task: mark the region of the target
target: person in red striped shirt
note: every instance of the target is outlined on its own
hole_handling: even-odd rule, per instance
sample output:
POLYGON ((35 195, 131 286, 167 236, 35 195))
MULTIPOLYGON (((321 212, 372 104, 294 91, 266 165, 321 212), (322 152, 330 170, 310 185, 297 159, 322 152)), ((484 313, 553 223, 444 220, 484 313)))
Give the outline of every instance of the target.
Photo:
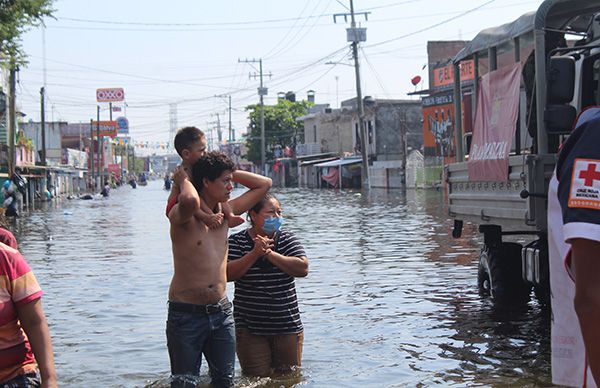
POLYGON ((34 275, 26 261, 17 249, 17 242, 13 234, 7 230, 0 227, 0 388, 26 387, 24 388, 37 387, 50 388, 57 387, 57 383, 51 339, 45 315, 43 311, 41 301, 42 291, 34 275))

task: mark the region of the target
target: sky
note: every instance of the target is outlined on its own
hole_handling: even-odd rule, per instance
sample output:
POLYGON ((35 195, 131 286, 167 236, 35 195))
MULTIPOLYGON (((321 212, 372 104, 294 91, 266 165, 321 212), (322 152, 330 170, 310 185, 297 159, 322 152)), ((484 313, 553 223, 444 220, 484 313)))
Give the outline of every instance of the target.
MULTIPOLYGON (((340 102, 356 95, 354 68, 345 31, 350 25, 340 14, 349 13, 350 0, 172 0, 168 2, 153 0, 54 0, 55 18, 45 20, 46 28, 34 27, 24 35, 22 44, 30 63, 20 71, 17 89, 19 106, 29 120, 40 121, 40 88, 45 85, 47 97, 46 121, 62 121, 87 123, 96 116, 97 105, 101 106, 101 121, 109 118, 108 103, 96 103, 96 89, 119 87, 125 90, 126 107, 120 112, 113 112, 113 119, 126 114, 134 142, 149 142, 148 152, 164 153, 161 147, 169 141, 170 115, 176 110, 177 127, 197 126, 217 141, 216 127, 219 120, 226 140, 228 123, 228 96, 231 95, 232 123, 237 138, 247 130, 248 122, 247 105, 258 103, 258 63, 245 63, 239 61, 262 59, 265 86, 269 89, 264 104, 275 104, 278 92, 294 91, 298 99, 306 99, 307 90, 315 90, 317 103, 328 103, 335 108, 340 102)), ((543 1, 513 0, 402 0, 354 0, 357 24, 367 29, 367 41, 361 44, 359 51, 363 96, 390 99, 409 99, 408 93, 416 89, 409 81, 418 74, 424 79, 417 89, 427 89, 427 40, 470 40, 482 29, 510 22, 525 13, 536 9, 543 1)))

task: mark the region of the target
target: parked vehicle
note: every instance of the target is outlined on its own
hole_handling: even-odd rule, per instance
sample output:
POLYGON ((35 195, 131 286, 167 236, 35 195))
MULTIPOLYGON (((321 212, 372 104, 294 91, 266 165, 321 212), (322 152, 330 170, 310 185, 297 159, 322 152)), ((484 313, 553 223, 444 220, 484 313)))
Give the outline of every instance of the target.
POLYGON ((478 286, 481 293, 492 297, 496 304, 520 304, 529 301, 532 288, 542 303, 549 303, 549 278, 547 228, 547 201, 548 185, 555 165, 558 145, 570 132, 578 114, 589 106, 600 105, 600 2, 585 0, 547 0, 541 4, 537 11, 526 14, 511 23, 481 31, 454 59, 454 103, 456 114, 457 162, 446 166, 449 211, 455 220, 454 237, 460 236, 464 219, 476 223, 484 238, 478 264, 478 286), (474 94, 477 98, 473 137, 469 134, 462 134, 462 120, 466 120, 462 108, 466 94, 460 83, 460 63, 474 60, 476 80, 474 94), (514 67, 518 68, 518 80, 514 80, 514 67), (569 43, 559 40, 565 33, 569 43), (514 92, 507 86, 516 85, 514 92), (525 79, 521 85, 521 72, 525 79))

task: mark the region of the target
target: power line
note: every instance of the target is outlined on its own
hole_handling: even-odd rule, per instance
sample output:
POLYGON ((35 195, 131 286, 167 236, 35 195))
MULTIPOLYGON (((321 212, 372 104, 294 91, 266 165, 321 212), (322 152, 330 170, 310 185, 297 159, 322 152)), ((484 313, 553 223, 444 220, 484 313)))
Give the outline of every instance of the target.
MULTIPOLYGON (((296 19, 293 24, 282 38, 270 51, 266 53, 263 57, 268 57, 274 50, 278 48, 280 44, 282 44, 291 32, 296 26, 299 20, 300 19, 296 19)), ((309 3, 310 2, 306 1, 302 10, 300 14, 301 16, 308 7, 309 3)))
MULTIPOLYGON (((282 54, 287 52, 294 47, 300 43, 316 25, 316 21, 311 25, 299 39, 292 44, 293 41, 300 33, 306 26, 308 19, 304 24, 301 29, 300 28, 291 40, 290 39, 290 44, 286 47, 283 48, 274 54, 273 54, 267 59, 282 55, 282 54)), ((328 9, 329 5, 327 2, 326 5, 321 15, 325 15, 325 11, 328 9)), ((315 11, 320 3, 312 10, 315 11)))
POLYGON ((387 97, 389 97, 389 94, 382 81, 378 73, 375 69, 374 67, 369 60, 363 48, 361 46, 360 49, 366 62, 370 68, 374 75, 377 82, 386 96, 387 97))
POLYGON ((406 0, 404 1, 398 2, 390 4, 373 7, 368 8, 364 10, 358 11, 356 12, 358 13, 366 11, 371 11, 379 9, 395 7, 397 6, 404 5, 412 3, 424 1, 422 0, 406 0))
POLYGON ((492 3, 496 0, 490 0, 478 6, 468 10, 460 14, 450 18, 444 20, 438 23, 431 25, 410 33, 405 34, 401 36, 376 43, 370 45, 366 45, 365 48, 371 48, 375 47, 389 43, 423 32, 437 27, 450 22, 466 15, 486 6, 487 5, 492 3))
MULTIPOLYGON (((334 15, 333 13, 316 16, 312 15, 304 17, 281 18, 273 19, 256 20, 246 21, 231 21, 209 22, 193 22, 183 23, 179 22, 175 23, 165 22, 144 22, 124 21, 106 20, 79 18, 67 17, 59 17, 58 20, 70 21, 80 23, 89 23, 113 25, 161 26, 186 26, 190 27, 197 26, 222 26, 245 25, 261 25, 266 24, 291 22, 301 20, 306 20, 328 18, 334 15)), ((418 2, 423 0, 407 0, 399 2, 374 7, 370 7, 360 11, 361 12, 393 7, 410 3, 418 2)), ((336 0, 347 9, 348 7, 336 0)))

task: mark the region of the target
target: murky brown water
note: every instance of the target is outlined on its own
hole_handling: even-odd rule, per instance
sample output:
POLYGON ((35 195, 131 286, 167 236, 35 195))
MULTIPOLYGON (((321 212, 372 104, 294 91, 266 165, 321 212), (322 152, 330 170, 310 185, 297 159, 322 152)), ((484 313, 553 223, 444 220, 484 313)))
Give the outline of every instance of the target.
MULTIPOLYGON (((367 195, 352 192, 316 191, 289 189, 277 192, 285 211, 286 227, 296 232, 305 246, 311 263, 309 277, 296 281, 305 330, 303 366, 300 374, 269 379, 238 379, 238 386, 253 387, 307 386, 316 387, 485 386, 549 386, 549 317, 532 301, 525 311, 514 313, 494 311, 489 301, 480 299, 476 287, 476 261, 480 239, 468 224, 461 239, 450 238, 451 221, 447 219, 441 192, 419 192, 406 195, 398 191, 387 192, 374 190, 367 195)), ((157 180, 135 190, 128 186, 112 191, 108 200, 64 201, 23 216, 16 225, 20 248, 33 268, 45 292, 44 305, 50 323, 61 386, 74 387, 168 387, 169 365, 165 339, 166 295, 172 271, 168 222, 163 213, 167 194, 157 180)))

